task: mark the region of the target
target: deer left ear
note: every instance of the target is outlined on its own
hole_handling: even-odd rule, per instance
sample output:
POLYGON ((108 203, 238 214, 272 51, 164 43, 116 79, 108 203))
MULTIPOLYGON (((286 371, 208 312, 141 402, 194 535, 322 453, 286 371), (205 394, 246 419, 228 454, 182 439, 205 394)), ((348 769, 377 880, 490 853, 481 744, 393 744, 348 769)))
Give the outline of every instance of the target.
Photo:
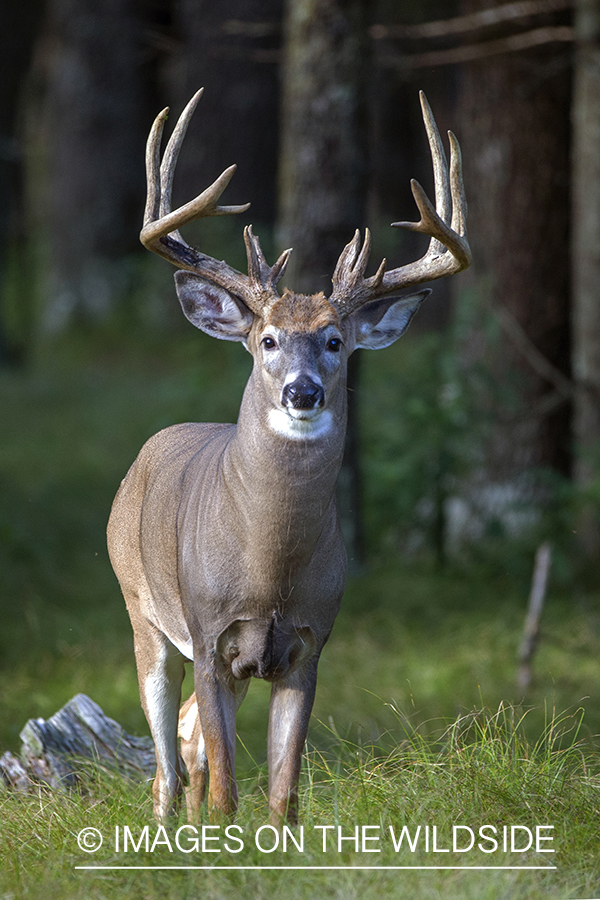
POLYGON ((351 315, 356 331, 356 341, 355 348, 382 349, 391 345, 404 333, 421 304, 431 291, 427 289, 402 298, 384 298, 371 302, 360 308, 351 315))

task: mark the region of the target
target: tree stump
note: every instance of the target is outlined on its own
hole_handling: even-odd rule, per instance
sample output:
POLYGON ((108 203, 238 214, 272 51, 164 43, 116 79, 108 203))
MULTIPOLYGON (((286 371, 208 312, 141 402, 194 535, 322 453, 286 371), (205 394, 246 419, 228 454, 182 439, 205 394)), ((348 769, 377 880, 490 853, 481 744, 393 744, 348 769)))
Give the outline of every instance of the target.
POLYGON ((54 789, 74 786, 81 781, 81 761, 91 761, 103 769, 116 772, 128 778, 143 779, 153 777, 155 770, 154 746, 151 737, 132 737, 115 721, 106 716, 100 706, 83 694, 78 694, 49 719, 29 719, 20 734, 22 745, 20 760, 8 751, 0 759, 0 777, 6 785, 20 791, 27 791, 32 785, 42 784, 54 789))

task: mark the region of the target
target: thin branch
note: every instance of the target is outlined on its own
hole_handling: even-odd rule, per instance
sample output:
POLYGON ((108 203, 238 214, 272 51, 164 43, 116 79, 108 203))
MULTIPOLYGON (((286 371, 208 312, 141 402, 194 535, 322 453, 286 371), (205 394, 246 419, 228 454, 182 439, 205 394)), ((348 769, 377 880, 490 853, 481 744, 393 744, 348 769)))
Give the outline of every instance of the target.
POLYGON ((539 375, 554 385, 555 391, 544 398, 531 412, 531 416, 535 417, 536 411, 543 416, 551 412, 564 401, 574 399, 580 392, 587 392, 596 403, 600 403, 600 384, 584 379, 573 380, 569 378, 539 351, 525 331, 512 314, 504 307, 493 306, 488 303, 488 307, 515 346, 539 375))
POLYGON ((389 25, 375 24, 370 29, 370 34, 373 39, 398 38, 414 39, 433 38, 464 34, 508 22, 514 23, 520 19, 571 8, 574 4, 574 0, 522 0, 522 2, 509 3, 474 13, 445 20, 440 20, 412 25, 389 25))
POLYGON ((530 596, 522 641, 519 651, 518 687, 523 691, 527 690, 531 682, 533 657, 536 649, 539 632, 539 625, 545 597, 551 561, 551 549, 550 544, 546 542, 539 547, 536 554, 530 596))
POLYGON ((569 26, 552 26, 537 29, 500 39, 473 44, 446 50, 434 51, 414 55, 386 54, 379 57, 378 62, 385 66, 408 70, 463 63, 502 54, 526 50, 552 43, 573 43, 575 39, 575 30, 569 26))
POLYGON ((576 394, 577 386, 567 376, 544 356, 538 349, 517 320, 505 306, 494 306, 491 311, 507 335, 536 372, 552 384, 562 396, 571 398, 576 394))
POLYGON ((215 59, 238 60, 249 60, 254 63, 281 64, 283 60, 283 52, 280 48, 266 49, 249 49, 247 45, 226 45, 213 43, 207 51, 211 58, 215 59))
POLYGON ((556 391, 552 391, 546 395, 534 405, 530 405, 525 409, 518 412, 507 412, 504 406, 497 404, 493 407, 494 412, 494 416, 498 424, 502 426, 517 426, 534 421, 542 421, 566 403, 568 398, 556 391))
POLYGON ((222 33, 231 36, 239 36, 247 38, 261 38, 277 36, 281 33, 281 26, 279 22, 275 21, 252 22, 233 19, 229 19, 222 23, 221 28, 222 33))

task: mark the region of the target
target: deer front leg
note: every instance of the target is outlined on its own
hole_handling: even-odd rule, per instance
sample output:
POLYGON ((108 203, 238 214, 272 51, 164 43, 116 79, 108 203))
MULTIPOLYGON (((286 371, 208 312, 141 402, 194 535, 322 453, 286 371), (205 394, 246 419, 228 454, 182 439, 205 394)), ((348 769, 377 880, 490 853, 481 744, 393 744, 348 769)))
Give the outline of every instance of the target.
POLYGON ((282 680, 273 683, 272 687, 269 716, 268 747, 269 793, 269 805, 272 824, 277 825, 284 819, 295 825, 298 818, 298 786, 302 754, 307 734, 309 720, 314 701, 318 658, 314 658, 282 680))
POLYGON ((177 725, 184 669, 183 657, 166 636, 140 614, 136 614, 129 605, 130 616, 134 632, 134 643, 141 702, 154 740, 157 768, 156 776, 153 785, 153 806, 155 818, 163 822, 169 814, 176 812, 179 798, 182 792, 182 784, 177 739, 177 725))
MULTIPOLYGON (((216 671, 213 664, 203 658, 195 659, 194 668, 194 679, 201 733, 208 764, 209 778, 208 806, 212 816, 215 812, 229 817, 236 811, 238 799, 237 785, 235 779, 236 698, 235 685, 230 684, 216 671)), ((202 785, 199 778, 196 783, 196 791, 202 791, 202 785)))

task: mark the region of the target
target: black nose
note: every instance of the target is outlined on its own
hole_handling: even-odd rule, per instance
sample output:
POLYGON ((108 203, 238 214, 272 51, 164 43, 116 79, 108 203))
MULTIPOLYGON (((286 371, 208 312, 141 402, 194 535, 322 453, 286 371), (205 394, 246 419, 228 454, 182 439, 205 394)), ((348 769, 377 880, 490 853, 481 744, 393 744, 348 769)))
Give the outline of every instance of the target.
POLYGON ((323 405, 325 397, 323 388, 308 378, 301 378, 285 385, 282 394, 282 401, 285 406, 290 406, 296 409, 313 409, 323 405))

